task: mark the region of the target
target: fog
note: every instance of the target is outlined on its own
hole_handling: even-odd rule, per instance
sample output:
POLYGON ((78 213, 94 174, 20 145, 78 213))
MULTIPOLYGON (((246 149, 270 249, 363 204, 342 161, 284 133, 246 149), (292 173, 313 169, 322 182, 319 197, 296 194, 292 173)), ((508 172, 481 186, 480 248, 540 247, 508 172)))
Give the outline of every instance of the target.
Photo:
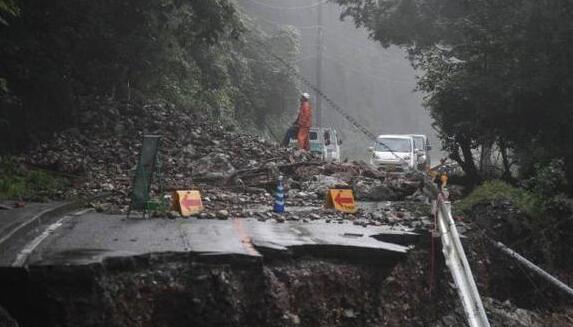
MULTIPOLYGON (((416 73, 406 58, 405 50, 395 47, 385 49, 377 42, 369 39, 367 30, 356 28, 350 19, 340 21, 341 8, 333 3, 322 1, 322 39, 323 49, 321 90, 357 120, 375 134, 405 133, 419 133, 428 135, 434 148, 439 148, 439 143, 431 126, 431 119, 422 105, 422 94, 414 91, 416 84, 416 73)), ((291 25, 299 31, 302 50, 298 62, 300 70, 305 78, 317 85, 316 73, 318 48, 318 1, 300 0, 238 0, 240 7, 260 24, 263 29, 270 32, 291 25)), ((351 159, 366 159, 368 155, 367 149, 371 142, 329 106, 326 102, 322 101, 322 127, 335 127, 344 138, 343 157, 351 159)), ((313 104, 316 108, 316 95, 309 91, 313 97, 313 104)), ((432 157, 434 161, 440 156, 435 152, 432 157)), ((317 111, 315 107, 315 121, 317 111)))

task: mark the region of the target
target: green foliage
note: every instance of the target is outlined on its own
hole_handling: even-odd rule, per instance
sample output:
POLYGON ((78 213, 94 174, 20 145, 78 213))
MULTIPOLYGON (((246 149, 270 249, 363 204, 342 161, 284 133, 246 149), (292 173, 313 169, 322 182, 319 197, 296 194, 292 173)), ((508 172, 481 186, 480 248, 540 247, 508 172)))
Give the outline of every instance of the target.
POLYGON ((7 17, 12 16, 12 17, 20 15, 20 9, 14 0, 0 0, 0 25, 9 25, 6 19, 7 17))
MULTIPOLYGON (((541 148, 545 151, 548 159, 563 157, 567 178, 573 191, 573 150, 567 142, 573 137, 573 76, 573 12, 570 0, 541 1, 531 0, 510 0, 506 1, 406 0, 381 1, 369 0, 337 0, 344 8, 343 17, 351 16, 357 25, 365 27, 371 31, 371 36, 386 46, 394 44, 407 48, 414 66, 423 72, 417 87, 425 93, 425 103, 435 121, 445 147, 477 184, 480 178, 474 163, 474 151, 497 142, 507 153, 522 153, 526 156, 515 156, 520 160, 528 160, 527 156, 541 148)), ((506 175, 510 163, 506 160, 506 175)))
POLYGON ((294 30, 287 29, 279 31, 271 35, 267 35, 261 32, 253 25, 249 25, 249 32, 234 44, 239 52, 232 59, 231 79, 237 87, 235 93, 238 104, 235 116, 237 120, 250 127, 252 131, 264 129, 273 129, 272 124, 279 122, 283 127, 289 125, 296 115, 298 96, 298 83, 283 65, 271 55, 271 52, 290 62, 294 62, 300 51, 299 36, 294 30))
MULTIPOLYGON (((512 186, 504 182, 497 180, 493 180, 485 182, 479 186, 469 195, 455 205, 455 209, 463 212, 469 214, 474 206, 480 204, 494 204, 503 201, 511 202, 515 207, 521 210, 529 216, 532 224, 537 224, 544 225, 548 219, 556 219, 570 214, 570 210, 565 197, 562 193, 555 193, 555 189, 545 193, 539 192, 540 189, 536 188, 534 192, 525 189, 512 186)), ((555 186, 555 184, 544 184, 544 187, 551 186, 555 186)), ((545 172, 539 175, 540 179, 545 172)))
POLYGON ((21 199, 26 200, 30 199, 37 200, 42 200, 46 198, 53 198, 58 192, 62 190, 68 185, 68 181, 64 178, 52 176, 44 171, 31 169, 27 169, 20 167, 15 162, 5 159, 0 164, 0 200, 11 199, 21 199))
POLYGON ((546 162, 539 162, 535 164, 535 174, 525 182, 527 188, 534 193, 547 197, 554 197, 563 193, 566 189, 566 180, 563 160, 551 160, 546 162))
POLYGON ((209 117, 223 121, 228 124, 238 121, 256 131, 266 129, 269 123, 296 114, 297 98, 296 83, 265 49, 271 49, 282 56, 293 58, 298 54, 298 34, 285 30, 273 35, 266 35, 237 11, 231 0, 114 0, 92 1, 55 0, 38 2, 22 1, 22 17, 8 29, 0 30, 0 62, 11 69, 0 73, 10 81, 10 92, 23 101, 6 101, 0 95, 0 119, 8 122, 11 129, 0 130, 0 138, 13 148, 23 147, 32 138, 45 138, 56 130, 78 125, 86 113, 100 110, 99 102, 115 102, 119 110, 127 110, 126 101, 135 107, 149 101, 162 100, 173 104, 181 110, 204 113, 209 117))
POLYGON ((479 204, 505 201, 509 201, 516 207, 523 211, 531 217, 537 218, 541 218, 544 212, 546 199, 540 196, 522 189, 512 186, 504 182, 497 180, 494 180, 485 182, 476 188, 472 193, 455 205, 456 209, 463 211, 461 212, 469 213, 475 205, 479 204))

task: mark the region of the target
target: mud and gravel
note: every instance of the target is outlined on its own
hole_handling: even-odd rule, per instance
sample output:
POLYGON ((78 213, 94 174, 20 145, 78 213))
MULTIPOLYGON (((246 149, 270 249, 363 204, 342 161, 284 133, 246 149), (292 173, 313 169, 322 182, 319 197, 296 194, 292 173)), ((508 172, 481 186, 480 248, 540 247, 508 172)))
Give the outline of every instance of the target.
MULTIPOLYGON (((449 273, 443 262, 438 238, 433 245, 428 232, 433 228, 433 220, 421 188, 421 176, 385 173, 360 162, 325 163, 306 153, 276 145, 256 136, 247 135, 234 128, 177 110, 168 104, 156 103, 123 114, 111 107, 103 117, 84 117, 85 128, 64 131, 41 143, 16 160, 24 166, 37 167, 68 176, 73 182, 73 187, 61 191, 59 198, 75 198, 110 192, 113 196, 90 204, 95 210, 112 213, 125 213, 128 209, 130 186, 143 133, 161 134, 162 181, 165 189, 200 189, 206 209, 198 218, 227 219, 233 217, 254 217, 267 223, 282 223, 287 220, 304 221, 323 219, 328 223, 351 223, 364 226, 385 225, 418 230, 422 239, 403 261, 344 261, 315 257, 249 259, 240 257, 211 258, 167 253, 107 260, 103 263, 84 266, 42 266, 25 268, 4 268, 0 270, 0 326, 15 326, 15 320, 22 326, 343 326, 466 326, 465 319, 449 273), (342 214, 322 207, 327 187, 351 187, 359 200, 374 201, 354 214, 342 214), (271 213, 277 175, 286 175, 286 208, 297 208, 283 215, 271 213)), ((519 241, 533 232, 531 227, 516 223, 524 219, 510 207, 486 207, 475 209, 479 216, 457 221, 458 228, 465 235, 464 244, 492 326, 573 326, 573 311, 571 302, 509 260, 503 258, 484 242, 483 230, 502 240, 519 241)), ((539 262, 555 267, 554 272, 565 281, 571 280, 570 260, 551 253, 569 253, 561 248, 537 249, 534 241, 521 244, 517 249, 539 262)), ((156 218, 184 219, 163 211, 156 218)), ((158 187, 153 187, 153 197, 163 197, 158 187)))
MULTIPOLYGON (((31 267, 26 270, 2 270, 0 302, 22 326, 278 326, 467 326, 447 269, 437 254, 434 259, 434 275, 431 274, 432 253, 423 244, 419 244, 420 249, 412 251, 403 261, 351 262, 314 257, 256 259, 240 257, 217 258, 178 254, 149 255, 138 257, 109 259, 102 264, 83 266, 31 267)), ((484 301, 492 326, 568 326, 569 316, 566 309, 534 312, 518 307, 509 300, 502 301, 488 297, 488 289, 494 285, 484 285, 479 269, 477 273, 480 288, 484 293, 484 301)), ((429 237, 420 242, 429 244, 429 237)))

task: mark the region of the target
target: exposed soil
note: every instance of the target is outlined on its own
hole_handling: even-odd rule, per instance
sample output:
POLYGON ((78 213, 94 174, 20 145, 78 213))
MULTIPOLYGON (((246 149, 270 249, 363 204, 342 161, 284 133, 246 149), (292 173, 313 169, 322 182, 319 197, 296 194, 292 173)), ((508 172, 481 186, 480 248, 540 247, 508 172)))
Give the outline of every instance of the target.
POLYGON ((564 325, 573 325, 571 315, 573 307, 573 299, 569 298, 555 287, 523 267, 517 261, 502 254, 491 244, 490 240, 500 241, 508 246, 557 278, 569 285, 573 279, 573 265, 571 259, 572 251, 570 247, 564 247, 563 244, 570 244, 573 227, 573 221, 565 219, 560 220, 550 216, 542 224, 543 228, 532 223, 532 219, 523 212, 514 208, 509 202, 495 202, 476 205, 467 219, 472 222, 473 229, 467 233, 466 249, 473 271, 477 275, 481 294, 495 298, 502 302, 514 304, 518 307, 539 312, 569 312, 569 323, 564 325), (560 221, 559 225, 552 221, 560 221))
MULTIPOLYGON (((179 254, 167 254, 108 259, 104 263, 85 266, 31 267, 27 270, 19 269, 5 269, 0 272, 0 303, 24 326, 292 326, 466 326, 465 319, 448 271, 444 265, 438 246, 435 250, 434 275, 431 279, 431 256, 429 236, 424 236, 416 249, 400 262, 392 259, 358 260, 352 262, 312 257, 284 257, 264 260, 232 256, 205 257, 179 254)), ((498 278, 502 268, 492 262, 493 257, 483 256, 484 248, 476 247, 468 251, 492 326, 568 326, 571 322, 571 306, 562 305, 551 310, 530 311, 518 308, 515 304, 522 294, 514 291, 518 281, 513 286, 506 274, 498 278), (504 301, 502 289, 508 291, 504 301)))
MULTIPOLYGON (((415 249, 401 263, 392 258, 374 258, 336 259, 302 251, 295 256, 257 260, 241 257, 201 257, 190 254, 162 254, 110 259, 101 264, 83 266, 31 267, 27 270, 6 268, 0 271, 0 304, 7 312, 0 311, 0 326, 14 326, 9 313, 23 326, 326 326, 466 326, 465 318, 436 238, 433 252, 429 235, 423 234, 415 249)), ((322 218, 334 224, 349 220, 366 228, 370 225, 409 226, 425 233, 432 225, 417 176, 391 176, 360 163, 320 163, 310 155, 269 143, 257 137, 245 135, 213 122, 205 123, 198 117, 176 111, 163 104, 144 107, 140 115, 123 116, 115 111, 98 124, 114 126, 116 131, 105 134, 94 132, 105 128, 66 131, 18 158, 20 163, 75 176, 77 184, 61 196, 72 198, 109 191, 116 192, 111 201, 93 204, 98 211, 125 212, 128 202, 129 187, 143 131, 162 133, 163 179, 167 188, 200 188, 207 208, 200 218, 223 219, 234 217, 254 216, 268 223, 282 223, 286 220, 304 221, 322 218), (348 216, 321 208, 325 190, 339 183, 350 185, 360 199, 373 201, 406 200, 348 216), (278 173, 286 176, 286 204, 291 207, 314 207, 311 211, 278 216, 268 211, 257 212, 253 208, 270 207, 278 173)), ((485 242, 483 231, 510 245, 532 234, 533 228, 512 207, 487 206, 475 209, 476 216, 459 223, 468 256, 492 326, 573 326, 572 303, 548 285, 527 274, 511 260, 505 258, 485 242)), ((547 265, 563 280, 571 281, 571 256, 560 257, 554 253, 571 253, 564 246, 572 242, 543 242, 561 247, 538 247, 539 239, 517 246, 520 252, 539 263, 547 265)), ((547 232, 545 238, 555 235, 547 232)))
POLYGON ((391 302, 392 295, 384 281, 393 268, 383 264, 350 264, 336 261, 311 258, 283 259, 267 263, 242 257, 205 258, 182 255, 162 255, 108 260, 105 264, 80 267, 34 267, 29 270, 3 274, 3 283, 2 302, 24 326, 298 326, 375 326, 391 320, 383 304, 391 302))

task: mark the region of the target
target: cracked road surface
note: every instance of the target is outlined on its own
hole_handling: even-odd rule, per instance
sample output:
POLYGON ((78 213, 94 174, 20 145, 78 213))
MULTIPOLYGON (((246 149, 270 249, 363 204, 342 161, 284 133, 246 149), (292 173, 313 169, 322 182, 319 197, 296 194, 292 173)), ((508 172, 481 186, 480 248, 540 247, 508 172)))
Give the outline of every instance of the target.
MULTIPOLYGON (((335 224, 319 220, 307 223, 293 222, 280 223, 270 222, 260 222, 253 218, 246 218, 223 220, 179 219, 174 220, 162 219, 127 219, 123 216, 101 214, 94 211, 60 220, 57 226, 47 227, 49 234, 43 234, 40 242, 33 238, 28 244, 36 242, 33 248, 25 248, 20 251, 27 251, 26 260, 22 260, 22 253, 14 254, 21 259, 8 263, 20 265, 80 265, 101 262, 110 257, 135 256, 154 253, 189 252, 204 256, 227 255, 238 255, 254 257, 264 257, 282 255, 313 255, 342 257, 348 259, 381 257, 396 257, 404 255, 409 248, 402 242, 393 243, 380 241, 382 239, 413 239, 417 235, 408 231, 397 231, 383 226, 366 228, 349 223, 335 224), (380 235, 388 235, 392 237, 385 238, 380 235)), ((7 261, 0 264, 6 266, 7 261)))

